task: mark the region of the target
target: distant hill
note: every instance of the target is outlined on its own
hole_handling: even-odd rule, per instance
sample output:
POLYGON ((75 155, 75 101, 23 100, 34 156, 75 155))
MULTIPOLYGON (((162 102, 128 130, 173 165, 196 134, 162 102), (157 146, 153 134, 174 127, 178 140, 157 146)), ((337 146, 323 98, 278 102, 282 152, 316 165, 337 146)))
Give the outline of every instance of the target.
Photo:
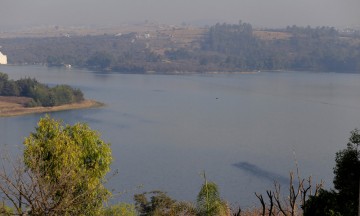
MULTIPOLYGON (((250 24, 240 22, 236 24, 219 24, 206 28, 149 25, 144 27, 118 29, 114 30, 104 29, 105 34, 98 35, 68 34, 59 34, 55 37, 46 37, 0 38, 2 49, 8 56, 8 63, 13 64, 45 64, 49 66, 60 66, 69 65, 99 70, 108 70, 126 73, 142 73, 153 72, 162 73, 195 72, 221 72, 271 70, 278 70, 360 72, 360 33, 356 31, 340 32, 330 27, 306 27, 290 26, 284 29, 276 29, 254 30, 250 24)), ((53 29, 52 32, 61 32, 61 29, 53 29)), ((101 29, 95 33, 100 34, 101 29)))

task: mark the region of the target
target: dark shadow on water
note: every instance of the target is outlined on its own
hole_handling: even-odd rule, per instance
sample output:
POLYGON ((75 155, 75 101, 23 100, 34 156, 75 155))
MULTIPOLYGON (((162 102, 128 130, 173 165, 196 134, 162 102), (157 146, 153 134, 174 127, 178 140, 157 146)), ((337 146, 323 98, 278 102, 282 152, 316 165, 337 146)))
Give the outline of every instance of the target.
POLYGON ((279 174, 269 171, 263 169, 253 164, 246 162, 239 162, 231 165, 242 170, 246 172, 251 175, 260 179, 264 179, 273 182, 275 181, 283 185, 288 184, 289 184, 290 179, 279 174))

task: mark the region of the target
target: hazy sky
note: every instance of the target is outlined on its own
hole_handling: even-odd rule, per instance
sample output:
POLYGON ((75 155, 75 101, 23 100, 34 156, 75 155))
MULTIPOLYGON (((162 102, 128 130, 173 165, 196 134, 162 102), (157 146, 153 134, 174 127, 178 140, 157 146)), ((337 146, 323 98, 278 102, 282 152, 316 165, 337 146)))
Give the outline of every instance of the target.
POLYGON ((214 24, 217 22, 227 22, 234 23, 240 20, 250 23, 258 27, 283 27, 294 24, 304 26, 308 25, 315 26, 325 25, 330 26, 360 26, 360 0, 175 0, 57 0, 0 0, 0 29, 11 26, 36 25, 96 25, 115 24, 131 22, 142 22, 146 20, 170 24, 179 24, 183 22, 189 23, 206 21, 210 24, 214 24))

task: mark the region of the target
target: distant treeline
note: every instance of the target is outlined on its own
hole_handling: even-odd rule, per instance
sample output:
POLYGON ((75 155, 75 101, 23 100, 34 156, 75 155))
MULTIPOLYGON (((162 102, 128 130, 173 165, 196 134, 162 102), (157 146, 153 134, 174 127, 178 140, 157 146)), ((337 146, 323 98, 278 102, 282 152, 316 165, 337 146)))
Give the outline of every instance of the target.
POLYGON ((290 26, 284 29, 274 29, 255 31, 261 33, 286 34, 286 37, 263 38, 256 34, 251 24, 240 22, 236 24, 217 24, 208 28, 200 39, 194 40, 185 46, 181 46, 169 40, 160 43, 158 38, 138 39, 136 33, 124 34, 120 36, 107 35, 95 36, 43 38, 24 38, 0 39, 0 43, 3 47, 4 52, 8 55, 9 63, 20 64, 46 64, 50 66, 60 66, 66 64, 100 70, 109 70, 130 73, 142 73, 150 71, 169 73, 178 71, 195 72, 222 71, 253 71, 262 70, 337 71, 341 72, 345 71, 360 72, 360 38, 359 33, 345 35, 340 33, 332 27, 306 27, 290 26), (161 44, 163 52, 156 52, 155 45, 159 51, 159 44, 161 44))
POLYGON ((39 38, 24 38, 0 39, 3 51, 8 57, 9 64, 45 64, 49 66, 58 66, 69 65, 99 70, 119 70, 127 72, 144 72, 147 62, 155 62, 159 61, 159 57, 146 47, 146 44, 140 40, 135 43, 131 42, 135 34, 130 34, 120 37, 105 35, 97 36, 65 37, 39 38))
POLYGON ((240 22, 238 25, 218 24, 211 27, 205 36, 205 40, 202 43, 202 49, 206 51, 211 51, 223 54, 226 61, 221 61, 217 64, 227 67, 255 70, 279 70, 283 69, 298 70, 327 71, 360 71, 360 42, 359 38, 340 37, 340 34, 335 29, 330 27, 306 28, 294 26, 278 31, 288 33, 289 37, 284 39, 262 40, 254 36, 252 28, 249 24, 240 22))
POLYGON ((67 85, 58 85, 51 88, 44 84, 39 83, 37 80, 29 78, 24 78, 16 81, 8 79, 8 75, 4 73, 0 73, 0 96, 19 96, 32 98, 32 100, 26 105, 30 107, 41 106, 49 107, 78 102, 84 101, 83 93, 78 89, 74 89, 67 85))

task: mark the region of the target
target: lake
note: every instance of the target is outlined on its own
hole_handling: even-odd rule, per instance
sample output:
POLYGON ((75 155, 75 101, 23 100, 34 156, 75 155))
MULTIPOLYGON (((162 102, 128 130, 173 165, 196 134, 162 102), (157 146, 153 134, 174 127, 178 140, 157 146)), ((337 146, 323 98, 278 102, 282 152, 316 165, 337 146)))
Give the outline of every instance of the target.
MULTIPOLYGON (((205 171, 208 180, 216 182, 220 189, 221 196, 234 205, 239 204, 243 207, 259 204, 253 192, 265 193, 266 189, 272 189, 274 177, 282 184, 286 184, 290 170, 295 170, 297 162, 302 177, 313 176, 313 180, 318 182, 323 179, 327 188, 332 186, 334 159, 337 151, 346 147, 351 130, 360 126, 360 74, 293 72, 263 72, 251 74, 235 74, 147 75, 108 73, 76 69, 52 68, 37 66, 8 66, 0 65, 0 71, 8 73, 11 80, 29 76, 49 85, 66 84, 82 89, 86 97, 105 103, 106 107, 81 110, 64 111, 50 114, 53 118, 62 119, 66 123, 84 122, 100 132, 104 140, 111 143, 114 160, 112 168, 120 173, 109 180, 108 187, 122 193, 113 200, 131 202, 133 194, 154 190, 166 191, 170 196, 179 200, 194 201, 203 181, 201 174, 205 171)), ((12 152, 20 154, 23 140, 32 131, 43 114, 33 114, 24 116, 0 118, 0 145, 12 152)))

